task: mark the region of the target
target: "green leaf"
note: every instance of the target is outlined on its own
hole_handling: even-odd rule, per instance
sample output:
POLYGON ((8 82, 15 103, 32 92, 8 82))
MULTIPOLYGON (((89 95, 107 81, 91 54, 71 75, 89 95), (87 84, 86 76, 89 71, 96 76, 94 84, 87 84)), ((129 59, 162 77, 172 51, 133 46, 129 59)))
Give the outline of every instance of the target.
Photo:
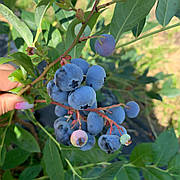
POLYGON ((163 100, 161 96, 157 93, 153 91, 148 91, 147 93, 146 91, 147 97, 148 95, 151 99, 155 99, 161 101, 163 100))
POLYGON ((14 179, 11 174, 10 170, 6 170, 3 175, 2 180, 14 180, 14 179))
POLYGON ((144 168, 143 171, 143 175, 145 179, 146 180, 173 180, 173 178, 167 173, 161 171, 161 169, 158 170, 156 167, 156 169, 154 168, 144 168))
POLYGON ((36 77, 34 71, 35 73, 34 68, 34 67, 33 65, 30 57, 25 54, 21 52, 17 52, 15 53, 10 55, 18 64, 23 66, 26 71, 34 77, 36 77))
POLYGON ((62 9, 60 9, 54 2, 53 7, 53 8, 55 12, 55 16, 66 32, 68 28, 68 27, 74 18, 75 16, 73 15, 75 15, 74 11, 66 11, 62 9))
POLYGON ((28 46, 32 46, 33 38, 33 36, 30 30, 24 22, 23 22, 15 15, 14 14, 11 10, 2 4, 0 4, 0 15, 1 13, 3 17, 8 20, 9 23, 12 24, 13 27, 17 30, 28 46))
POLYGON ((23 84, 25 83, 22 71, 20 70, 22 69, 17 69, 9 75, 8 79, 11 81, 15 81, 19 82, 23 84))
POLYGON ((50 0, 41 0, 36 7, 35 14, 35 22, 37 26, 38 30, 40 28, 41 30, 41 26, 42 20, 44 16, 44 15, 48 8, 50 4, 50 0))
POLYGON ((170 98, 177 97, 175 96, 180 96, 180 89, 174 88, 165 88, 167 89, 162 89, 159 93, 164 96, 166 96, 170 98))
POLYGON ((180 154, 176 154, 169 163, 168 166, 169 173, 173 174, 177 174, 180 175, 180 154))
POLYGON ((117 180, 140 180, 140 177, 138 172, 135 168, 129 167, 123 167, 123 166, 122 162, 116 162, 106 168, 104 170, 101 174, 100 177, 97 178, 100 180, 112 180, 110 179, 117 180))
POLYGON ((74 162, 74 165, 78 166, 82 164, 82 161, 85 164, 93 163, 97 163, 107 161, 107 162, 111 160, 112 160, 117 157, 120 152, 121 151, 116 151, 116 152, 112 154, 108 154, 103 151, 99 148, 97 144, 89 151, 82 151, 77 148, 73 148, 71 147, 72 150, 67 151, 63 151, 62 149, 62 155, 68 159, 72 162, 74 162))
POLYGON ((48 139, 45 145, 43 153, 43 159, 45 164, 46 170, 47 173, 51 180, 57 180, 64 179, 64 171, 60 155, 56 146, 52 140, 48 139))
POLYGON ((164 132, 160 134, 158 138, 156 139, 155 144, 154 142, 152 146, 153 150, 153 161, 156 165, 160 166, 164 166, 168 164, 169 160, 177 153, 179 147, 178 140, 176 137, 176 136, 173 129, 171 129, 169 130, 164 132))
POLYGON ((53 0, 41 0, 36 7, 35 14, 35 21, 37 28, 36 36, 34 42, 35 43, 36 43, 40 34, 42 30, 42 21, 45 14, 51 3, 55 1, 53 0))
POLYGON ((159 0, 157 5, 156 12, 156 17, 159 23, 163 26, 164 26, 168 25, 173 16, 175 15, 177 11, 180 6, 180 1, 178 0, 159 0))
POLYGON ((3 64, 11 61, 15 61, 14 60, 6 57, 1 57, 0 60, 0 64, 3 64))
POLYGON ((22 173, 20 174, 19 179, 20 180, 31 180, 38 176, 42 168, 41 165, 33 165, 35 166, 26 167, 28 168, 24 169, 22 173))
POLYGON ((139 22, 132 30, 133 35, 135 36, 133 37, 138 37, 141 33, 144 27, 146 20, 146 18, 145 18, 139 22))
POLYGON ((158 79, 159 80, 163 80, 168 77, 171 77, 173 75, 171 74, 165 74, 162 72, 158 72, 160 73, 157 73, 154 77, 158 79))
POLYGON ((20 165, 21 164, 25 161, 26 161, 30 154, 30 153, 19 148, 15 148, 15 149, 8 151, 6 155, 5 161, 3 165, 2 169, 8 169, 15 168, 15 167, 20 165))
POLYGON ((1 148, 0 153, 0 168, 4 163, 6 155, 6 150, 5 146, 0 146, 0 150, 1 148))
POLYGON ((31 133, 30 133, 24 129, 18 126, 15 126, 14 128, 14 132, 16 136, 16 139, 14 143, 20 147, 21 148, 29 152, 40 152, 40 149, 38 144, 34 137, 33 137, 31 133))
POLYGON ((26 11, 22 9, 21 12, 22 10, 21 17, 25 22, 28 26, 29 28, 35 31, 37 28, 35 22, 34 13, 26 11))
POLYGON ((154 77, 148 76, 140 76, 138 79, 139 83, 146 84, 153 83, 157 81, 158 80, 154 77))
POLYGON ((7 23, 0 21, 0 34, 6 34, 10 32, 10 29, 8 23, 7 23))
POLYGON ((104 170, 101 166, 99 168, 98 166, 93 168, 90 169, 90 168, 86 171, 84 172, 82 176, 85 178, 85 177, 89 178, 90 176, 92 179, 96 179, 97 176, 97 179, 104 170))
POLYGON ((173 82, 172 78, 168 78, 163 84, 162 88, 165 89, 171 88, 173 86, 173 82))
POLYGON ((143 167, 148 164, 151 164, 153 160, 153 154, 152 147, 152 143, 144 143, 137 145, 133 150, 130 156, 130 162, 135 165, 141 167, 143 167))
POLYGON ((56 48, 56 47, 62 40, 61 35, 58 29, 53 28, 51 33, 51 28, 53 27, 50 27, 49 33, 47 30, 44 34, 44 35, 46 42, 48 45, 48 46, 56 48))
POLYGON ((110 28, 110 32, 114 37, 117 43, 122 33, 123 33, 132 29, 142 20, 148 15, 151 9, 155 3, 155 0, 126 0, 126 2, 121 2, 117 3, 115 8, 113 17, 111 23, 110 28))

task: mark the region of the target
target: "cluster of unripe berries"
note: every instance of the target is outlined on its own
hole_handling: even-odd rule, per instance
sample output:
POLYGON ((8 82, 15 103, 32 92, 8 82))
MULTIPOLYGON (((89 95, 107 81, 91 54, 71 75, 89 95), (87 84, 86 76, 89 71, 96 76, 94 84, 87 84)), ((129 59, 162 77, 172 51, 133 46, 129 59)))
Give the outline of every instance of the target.
MULTIPOLYGON (((97 108, 96 91, 101 89, 104 83, 106 77, 106 73, 103 67, 96 65, 90 66, 88 62, 83 59, 79 58, 77 59, 72 59, 71 62, 64 65, 59 69, 56 72, 53 80, 49 81, 47 85, 47 90, 50 97, 59 104, 55 108, 55 113, 59 118, 55 120, 54 125, 55 135, 58 142, 68 146, 71 145, 78 147, 83 151, 91 149, 94 145, 96 141, 96 136, 98 139, 98 144, 100 148, 104 151, 108 153, 112 153, 120 148, 121 144, 129 145, 130 141, 130 137, 127 133, 126 129, 121 125, 125 119, 126 114, 129 118, 133 118, 137 116, 139 112, 139 107, 137 103, 133 101, 128 102, 124 107, 120 106, 115 107, 111 106, 108 108, 97 108)), ((112 45, 112 35, 103 35, 104 37, 96 41, 95 46, 96 51, 101 55, 107 56, 111 55, 114 50, 115 44, 114 37, 113 39, 114 45, 112 48, 107 45, 107 41, 112 45)))

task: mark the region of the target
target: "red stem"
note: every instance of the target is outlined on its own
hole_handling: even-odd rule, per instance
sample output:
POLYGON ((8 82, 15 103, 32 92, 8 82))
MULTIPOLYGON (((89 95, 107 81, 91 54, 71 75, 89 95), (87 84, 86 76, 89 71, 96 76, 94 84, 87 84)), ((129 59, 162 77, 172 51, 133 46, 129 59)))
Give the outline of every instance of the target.
MULTIPOLYGON (((85 109, 85 111, 88 111, 95 112, 105 119, 107 119, 109 121, 111 128, 112 128, 112 124, 113 124, 119 129, 123 132, 125 131, 117 124, 117 123, 101 112, 98 110, 105 110, 113 107, 117 107, 123 105, 125 105, 121 103, 119 104, 114 105, 101 108, 100 106, 100 108, 90 109, 85 109)), ((81 125, 80 116, 81 118, 79 111, 74 109, 74 108, 68 106, 55 102, 51 102, 51 104, 55 104, 60 106, 70 111, 75 111, 76 113, 77 120, 75 120, 77 124, 77 122, 79 122, 80 128, 81 130, 81 125)), ((35 100, 36 103, 46 103, 46 100, 35 100)), ((122 134, 119 130, 120 135, 122 135, 122 134)), ((112 130, 112 129, 110 129, 110 133, 112 130)))

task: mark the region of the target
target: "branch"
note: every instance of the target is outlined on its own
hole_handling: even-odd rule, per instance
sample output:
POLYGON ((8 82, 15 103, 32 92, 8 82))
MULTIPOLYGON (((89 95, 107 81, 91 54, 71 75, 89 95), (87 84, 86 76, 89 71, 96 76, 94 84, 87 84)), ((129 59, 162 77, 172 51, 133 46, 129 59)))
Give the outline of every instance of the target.
MULTIPOLYGON (((128 106, 127 106, 122 103, 118 104, 105 107, 96 108, 92 109, 88 108, 89 109, 84 109, 84 111, 88 111, 95 112, 108 121, 111 127, 111 132, 112 130, 112 124, 114 124, 118 129, 118 130, 120 129, 123 133, 124 131, 115 121, 111 119, 106 115, 103 113, 99 111, 101 110, 105 110, 115 107, 123 106, 128 108, 128 106)), ((78 121, 81 129, 81 124, 79 111, 71 107, 67 106, 64 105, 56 102, 50 102, 51 104, 55 104, 60 106, 68 110, 76 112, 77 118, 77 120, 74 120, 73 124, 72 122, 73 126, 72 128, 74 128, 75 125, 78 121)), ((36 103, 46 103, 46 100, 35 100, 36 103)), ((119 132, 121 136, 121 132, 119 130, 119 132)))
POLYGON ((52 67, 61 60, 64 56, 68 55, 68 54, 76 45, 77 44, 79 43, 79 40, 87 25, 90 19, 96 11, 96 8, 99 2, 99 0, 96 0, 92 9, 89 15, 85 21, 82 25, 82 26, 79 32, 69 48, 58 58, 47 66, 46 67, 42 74, 37 78, 30 84, 28 85, 24 88, 18 93, 18 96, 20 96, 35 84, 41 80, 49 70, 52 67))
POLYGON ((96 110, 94 111, 99 110, 105 110, 116 107, 123 106, 127 108, 129 107, 122 103, 119 104, 117 104, 109 106, 96 108, 92 109, 92 108, 85 109, 84 111, 91 111, 96 110))

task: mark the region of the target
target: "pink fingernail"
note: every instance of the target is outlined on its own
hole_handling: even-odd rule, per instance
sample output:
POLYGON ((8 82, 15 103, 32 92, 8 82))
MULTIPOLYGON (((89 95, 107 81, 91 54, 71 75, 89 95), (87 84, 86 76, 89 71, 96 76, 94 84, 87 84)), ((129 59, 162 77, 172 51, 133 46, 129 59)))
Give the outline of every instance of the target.
POLYGON ((19 102, 15 104, 15 109, 29 109, 34 107, 34 104, 30 104, 27 102, 19 102))

